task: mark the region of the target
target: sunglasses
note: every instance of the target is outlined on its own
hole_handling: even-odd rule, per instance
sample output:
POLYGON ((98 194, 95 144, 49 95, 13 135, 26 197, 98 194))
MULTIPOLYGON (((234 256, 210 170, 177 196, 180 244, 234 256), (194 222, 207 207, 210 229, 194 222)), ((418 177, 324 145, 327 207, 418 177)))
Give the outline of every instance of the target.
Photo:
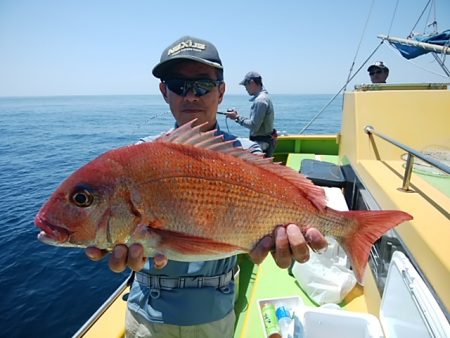
POLYGON ((163 82, 171 91, 180 96, 185 97, 191 89, 195 96, 199 97, 203 96, 207 94, 215 87, 224 82, 220 80, 202 79, 191 80, 187 79, 170 79, 168 80, 163 80, 163 82))
POLYGON ((376 70, 378 71, 370 72, 369 75, 372 76, 376 74, 380 74, 383 72, 380 70, 376 70))

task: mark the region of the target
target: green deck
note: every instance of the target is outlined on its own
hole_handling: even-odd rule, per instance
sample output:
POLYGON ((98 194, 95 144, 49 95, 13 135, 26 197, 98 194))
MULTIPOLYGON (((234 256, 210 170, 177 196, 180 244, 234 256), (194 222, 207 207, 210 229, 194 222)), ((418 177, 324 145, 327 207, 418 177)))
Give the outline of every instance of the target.
POLYGON ((297 296, 301 298, 305 305, 315 306, 299 286, 294 277, 289 274, 288 270, 278 268, 271 255, 266 258, 263 263, 258 266, 250 262, 247 254, 239 257, 241 269, 239 280, 239 297, 235 306, 235 310, 237 319, 235 333, 235 338, 241 337, 242 338, 265 337, 265 334, 260 317, 258 306, 258 300, 269 298, 288 297, 297 296))
MULTIPOLYGON (((316 306, 302 290, 294 277, 290 275, 288 270, 279 268, 274 261, 270 254, 261 265, 254 265, 249 259, 247 255, 240 255, 238 260, 240 269, 238 292, 238 297, 235 307, 236 316, 237 318, 234 338, 242 338, 265 337, 265 334, 261 320, 258 305, 258 300, 270 298, 290 297, 299 296, 305 305, 316 306)), ((334 163, 338 163, 338 156, 329 154, 325 155, 318 155, 311 153, 290 153, 286 158, 286 165, 297 171, 300 170, 302 159, 317 159, 334 163)))
POLYGON ((339 148, 336 135, 298 135, 296 136, 282 136, 278 138, 275 154, 275 161, 286 163, 287 159, 290 154, 313 154, 334 155, 338 155, 339 148))
POLYGON ((290 154, 287 158, 286 165, 297 171, 301 170, 301 161, 305 159, 314 159, 322 161, 329 162, 334 164, 338 164, 339 159, 338 156, 334 155, 326 155, 306 154, 290 154))

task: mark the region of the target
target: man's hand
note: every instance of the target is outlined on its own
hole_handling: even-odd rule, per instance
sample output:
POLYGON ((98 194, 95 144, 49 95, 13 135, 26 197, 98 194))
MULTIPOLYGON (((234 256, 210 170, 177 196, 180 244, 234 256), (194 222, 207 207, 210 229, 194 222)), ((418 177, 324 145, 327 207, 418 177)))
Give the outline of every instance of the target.
POLYGON ((232 109, 228 109, 226 113, 225 112, 226 117, 232 119, 232 120, 236 120, 237 119, 239 115, 237 111, 232 109))
MULTIPOLYGON (((144 250, 141 244, 132 244, 129 248, 124 245, 116 245, 113 250, 109 258, 109 266, 111 270, 118 273, 124 271, 128 267, 135 271, 140 271, 144 266, 148 258, 144 256, 144 250)), ((96 261, 100 260, 107 255, 108 251, 99 249, 95 247, 88 247, 85 252, 86 254, 91 260, 96 261)), ((162 255, 158 255, 153 258, 155 268, 162 268, 166 265, 168 261, 166 257, 162 255)))
POLYGON ((315 251, 322 251, 326 249, 328 244, 325 238, 317 229, 311 228, 307 229, 304 234, 303 234, 298 226, 294 224, 290 224, 286 227, 280 226, 275 231, 275 240, 270 236, 264 237, 255 247, 250 253, 250 257, 254 263, 259 264, 264 260, 268 253, 275 245, 275 249, 272 253, 276 263, 281 268, 288 268, 291 264, 293 259, 301 263, 303 263, 309 260, 309 246, 315 251))

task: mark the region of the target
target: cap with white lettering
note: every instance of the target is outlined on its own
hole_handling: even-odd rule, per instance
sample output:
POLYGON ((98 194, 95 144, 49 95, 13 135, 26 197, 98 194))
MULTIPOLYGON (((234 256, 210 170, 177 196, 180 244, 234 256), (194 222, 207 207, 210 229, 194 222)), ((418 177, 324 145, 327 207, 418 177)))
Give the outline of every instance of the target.
POLYGON ((184 36, 173 43, 162 52, 160 62, 154 67, 152 72, 155 77, 162 78, 166 75, 169 67, 182 60, 190 60, 202 63, 219 69, 223 69, 221 60, 215 46, 210 42, 190 36, 184 36))

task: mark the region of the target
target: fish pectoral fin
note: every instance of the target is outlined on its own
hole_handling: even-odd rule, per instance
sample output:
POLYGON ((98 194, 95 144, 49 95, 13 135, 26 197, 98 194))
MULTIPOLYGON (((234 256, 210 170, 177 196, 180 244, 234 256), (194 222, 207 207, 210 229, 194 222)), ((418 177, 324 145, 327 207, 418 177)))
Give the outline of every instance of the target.
POLYGON ((159 248, 162 252, 166 251, 175 251, 187 255, 198 254, 203 256, 208 255, 213 255, 219 253, 227 253, 234 254, 240 252, 246 252, 246 250, 241 247, 232 244, 216 241, 212 239, 191 235, 173 231, 154 229, 150 230, 159 237, 159 248))

